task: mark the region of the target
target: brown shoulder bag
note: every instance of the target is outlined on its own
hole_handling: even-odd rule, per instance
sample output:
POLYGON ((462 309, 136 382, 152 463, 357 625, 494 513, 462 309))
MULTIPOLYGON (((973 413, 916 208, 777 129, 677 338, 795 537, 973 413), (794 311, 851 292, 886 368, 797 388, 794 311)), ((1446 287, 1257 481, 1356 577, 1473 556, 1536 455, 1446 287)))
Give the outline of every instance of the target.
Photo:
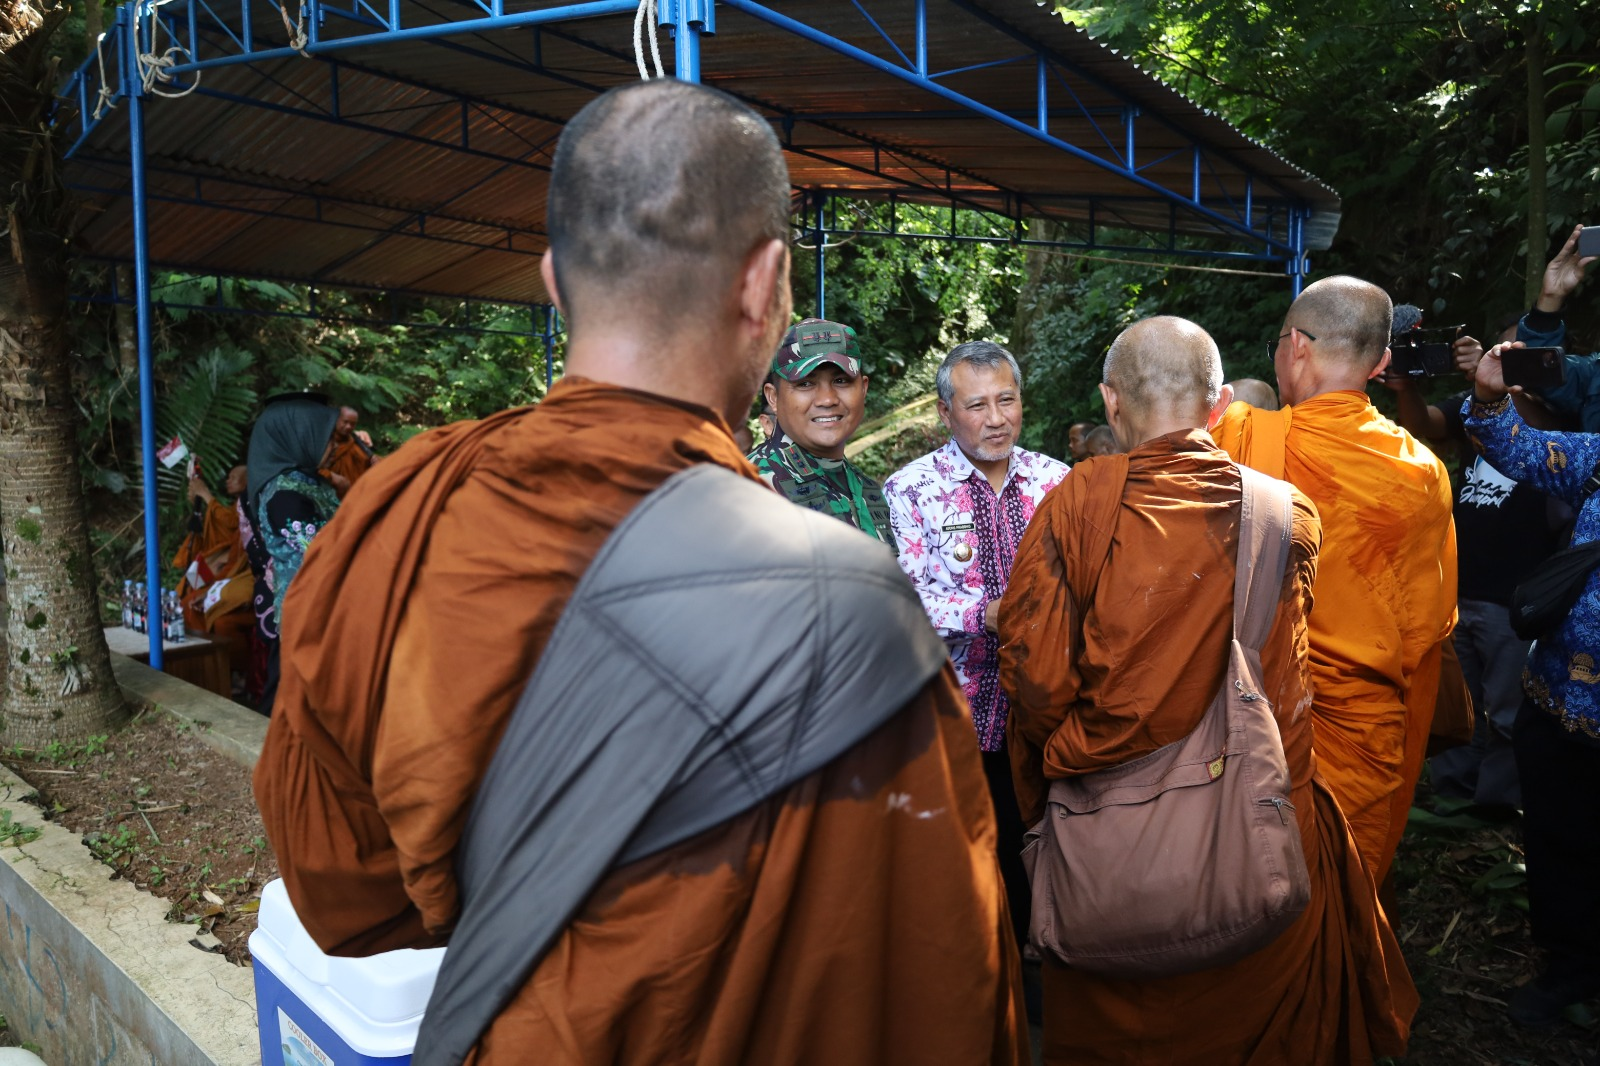
POLYGON ((1151 979, 1224 966, 1267 945, 1291 925, 1308 904, 1310 888, 1281 737, 1262 683, 1260 650, 1272 627, 1289 555, 1292 508, 1289 486, 1240 466, 1243 492, 1235 587, 1233 632, 1223 683, 1196 729, 1185 738, 1121 766, 1051 782, 1046 815, 1029 832, 1023 856, 1033 886, 1030 939, 1038 950, 1073 968, 1120 979, 1151 979))

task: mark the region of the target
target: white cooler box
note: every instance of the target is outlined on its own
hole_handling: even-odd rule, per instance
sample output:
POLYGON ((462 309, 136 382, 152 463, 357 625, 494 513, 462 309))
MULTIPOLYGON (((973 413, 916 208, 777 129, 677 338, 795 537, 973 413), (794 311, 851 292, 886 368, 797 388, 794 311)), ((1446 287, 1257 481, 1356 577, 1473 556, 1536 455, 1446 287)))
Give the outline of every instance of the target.
POLYGON ((257 930, 249 938, 255 982, 263 1066, 402 1066, 410 1062, 420 1022, 446 949, 397 950, 365 958, 329 957, 317 947, 298 919, 281 880, 273 880, 263 887, 257 930))

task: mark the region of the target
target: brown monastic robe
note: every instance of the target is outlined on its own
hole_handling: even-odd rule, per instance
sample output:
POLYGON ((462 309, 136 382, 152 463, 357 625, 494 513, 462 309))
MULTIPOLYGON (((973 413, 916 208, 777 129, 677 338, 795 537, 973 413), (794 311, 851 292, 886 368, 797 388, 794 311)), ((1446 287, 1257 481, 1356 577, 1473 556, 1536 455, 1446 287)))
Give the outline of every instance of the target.
POLYGON ((174 568, 184 572, 194 561, 201 560, 213 576, 204 587, 194 587, 186 577, 178 585, 179 599, 185 612, 185 624, 191 631, 209 633, 213 638, 230 645, 234 669, 245 670, 249 664, 248 636, 256 622, 250 606, 253 587, 248 560, 240 537, 238 511, 232 506, 209 500, 201 519, 201 531, 186 536, 171 563, 174 568), (208 593, 224 581, 221 598, 208 611, 204 606, 208 593))
MULTIPOLYGON (((577 581, 612 529, 646 495, 680 468, 709 461, 754 478, 721 419, 708 410, 629 390, 566 378, 538 406, 424 434, 381 463, 313 544, 291 590, 282 650, 283 680, 255 780, 258 800, 292 899, 311 934, 326 951, 349 955, 445 942, 460 910, 453 858, 471 801, 512 709, 577 581)), ((994 855, 994 823, 968 714, 948 667, 881 729, 825 768, 716 829, 607 876, 481 1041, 470 1062, 492 1064, 834 1064, 868 1066, 1025 1062, 1018 960, 994 855)), ((760 604, 751 604, 752 640, 760 639, 760 604)))
POLYGON ((372 459, 354 438, 352 439, 336 445, 326 465, 320 472, 325 478, 332 474, 337 474, 347 479, 352 486, 373 467, 372 459))
MULTIPOLYGON (((1239 472, 1203 431, 1195 430, 1150 440, 1126 455, 1087 460, 1042 502, 1022 541, 1001 614, 1001 678, 1013 705, 1009 734, 1020 800, 1029 823, 1043 814, 1048 781, 1127 762, 1183 737, 1197 725, 1223 677, 1231 623, 1241 490, 1239 472), (1097 590, 1070 590, 1063 560, 1087 540, 1078 525, 1122 461, 1129 469, 1110 551, 1097 590), (1075 606, 1090 600, 1087 618, 1075 606)), ((1189 975, 1139 982, 1106 979, 1044 964, 1046 1064, 1315 1066, 1364 1063, 1403 1052, 1418 997, 1339 808, 1318 776, 1310 709, 1307 624, 1321 532, 1313 505, 1296 491, 1291 556, 1271 633, 1263 650, 1264 682, 1281 730, 1313 894, 1298 921, 1271 945, 1231 965, 1189 975)))

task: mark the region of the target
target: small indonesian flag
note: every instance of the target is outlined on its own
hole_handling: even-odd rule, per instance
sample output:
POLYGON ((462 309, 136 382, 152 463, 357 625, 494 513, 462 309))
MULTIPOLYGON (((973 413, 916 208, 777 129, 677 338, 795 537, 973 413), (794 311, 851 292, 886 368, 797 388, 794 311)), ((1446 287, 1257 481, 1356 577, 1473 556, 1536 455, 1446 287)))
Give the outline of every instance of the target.
POLYGON ((166 469, 172 469, 189 456, 189 450, 179 437, 175 436, 157 451, 157 457, 166 469))
POLYGON ((214 580, 215 575, 203 558, 196 558, 185 571, 185 578, 191 588, 198 590, 204 588, 214 580))

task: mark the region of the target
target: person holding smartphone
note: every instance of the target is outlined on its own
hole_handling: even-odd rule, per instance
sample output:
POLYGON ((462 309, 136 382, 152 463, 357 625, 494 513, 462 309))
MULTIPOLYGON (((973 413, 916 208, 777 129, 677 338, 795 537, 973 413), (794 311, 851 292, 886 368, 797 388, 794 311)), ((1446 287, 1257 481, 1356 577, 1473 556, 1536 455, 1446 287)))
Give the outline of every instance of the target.
MULTIPOLYGON (((1542 973, 1509 997, 1508 1012, 1513 1021, 1532 1028, 1557 1025, 1566 1007, 1600 996, 1600 671, 1600 572, 1591 572, 1571 611, 1533 644, 1524 676, 1524 697, 1513 727, 1512 742, 1521 781, 1531 929, 1534 941, 1547 955, 1542 973)), ((1578 511, 1572 539, 1573 547, 1600 540, 1600 494, 1592 492, 1592 477, 1600 466, 1600 433, 1538 430, 1522 421, 1504 379, 1503 354, 1521 344, 1497 344, 1477 366, 1472 395, 1462 409, 1468 438, 1495 469, 1518 482, 1559 497, 1578 511)))
MULTIPOLYGON (((1519 323, 1516 340, 1529 347, 1564 348, 1567 338, 1563 310, 1566 300, 1583 282, 1585 268, 1600 257, 1600 227, 1577 226, 1544 272, 1539 298, 1519 323)), ((1532 390, 1558 414, 1577 419, 1583 432, 1600 432, 1600 359, 1596 355, 1578 356, 1569 354, 1565 356, 1564 381, 1557 385, 1532 390)))

